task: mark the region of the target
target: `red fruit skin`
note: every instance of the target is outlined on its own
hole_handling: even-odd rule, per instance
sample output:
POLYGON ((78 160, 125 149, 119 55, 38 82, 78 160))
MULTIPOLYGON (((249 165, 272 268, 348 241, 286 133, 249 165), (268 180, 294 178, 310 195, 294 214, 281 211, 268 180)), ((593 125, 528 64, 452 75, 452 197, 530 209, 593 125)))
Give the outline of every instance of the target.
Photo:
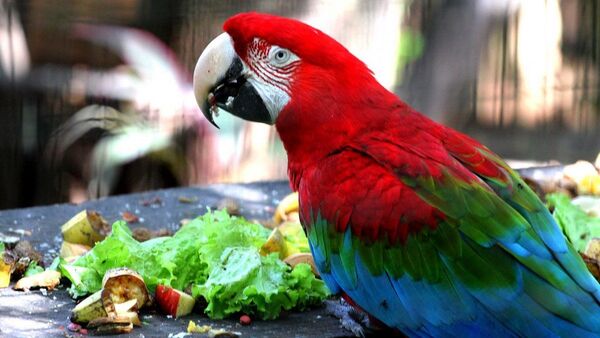
POLYGON ((252 321, 250 317, 247 315, 242 315, 239 320, 240 324, 245 326, 250 325, 252 321))
POLYGON ((82 326, 78 324, 74 323, 69 323, 67 327, 68 330, 72 332, 79 332, 81 330, 82 326))
POLYGON ((176 292, 171 287, 163 285, 158 285, 156 289, 155 295, 155 299, 161 310, 166 314, 171 316, 176 317, 179 301, 180 295, 176 292))

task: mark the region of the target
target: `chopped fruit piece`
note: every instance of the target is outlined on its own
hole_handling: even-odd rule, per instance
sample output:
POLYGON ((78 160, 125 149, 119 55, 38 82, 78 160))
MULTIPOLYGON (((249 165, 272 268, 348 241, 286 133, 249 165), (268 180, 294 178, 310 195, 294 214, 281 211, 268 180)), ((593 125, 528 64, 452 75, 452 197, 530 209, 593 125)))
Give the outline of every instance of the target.
POLYGON ((64 240, 61 246, 59 256, 65 259, 65 261, 70 262, 74 261, 74 260, 83 255, 91 249, 91 247, 87 245, 71 243, 64 240))
POLYGON ((108 316, 94 319, 88 323, 87 328, 93 329, 95 334, 100 335, 111 334, 115 334, 130 333, 133 329, 133 325, 129 318, 121 316, 108 316))
POLYGON ((245 326, 250 325, 252 321, 250 317, 247 315, 242 315, 239 320, 240 324, 245 326))
POLYGON ((93 320, 97 318, 106 317, 107 313, 103 305, 101 297, 101 291, 99 291, 89 296, 75 306, 71 313, 70 320, 74 323, 80 324, 84 325, 93 320))
POLYGON ((83 210, 72 218, 60 228, 64 239, 64 240, 71 243, 79 244, 83 244, 91 247, 95 245, 95 243, 104 239, 108 231, 109 227, 108 223, 104 220, 100 214, 94 211, 87 210, 83 210))
POLYGON ((155 298, 157 303, 163 312, 176 318, 187 315, 192 312, 195 302, 194 298, 183 292, 164 285, 157 285, 155 298))
POLYGON ((274 214, 273 220, 276 225, 286 220, 289 213, 296 212, 299 210, 299 206, 298 195, 297 193, 291 193, 284 198, 278 205, 274 214))
POLYGON ((289 256, 283 261, 292 267, 294 267, 300 263, 304 263, 309 264, 313 272, 316 276, 319 276, 319 274, 313 259, 312 255, 309 253, 298 253, 289 256))
POLYGON ((135 299, 137 300, 136 304, 130 310, 136 311, 150 302, 149 294, 143 279, 138 273, 128 268, 115 268, 107 271, 104 276, 103 281, 102 299, 106 310, 109 312, 114 308, 116 304, 127 302, 128 300, 135 299))
POLYGON ((27 277, 23 277, 15 284, 14 289, 17 290, 28 290, 32 288, 47 288, 48 290, 52 290, 59 285, 61 276, 59 272, 52 270, 46 270, 46 271, 27 277))

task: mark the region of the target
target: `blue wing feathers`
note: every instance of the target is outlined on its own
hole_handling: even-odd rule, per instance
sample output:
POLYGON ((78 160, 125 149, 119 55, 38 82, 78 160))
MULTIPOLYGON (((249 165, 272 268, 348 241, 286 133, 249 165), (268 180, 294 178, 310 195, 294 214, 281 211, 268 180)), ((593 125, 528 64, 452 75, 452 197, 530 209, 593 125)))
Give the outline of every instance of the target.
MULTIPOLYGON (((326 221, 322 220, 312 225, 310 235, 318 234, 319 240, 310 242, 316 264, 321 270, 321 276, 332 291, 343 291, 367 311, 391 327, 396 327, 413 337, 559 337, 563 336, 582 337, 596 337, 595 332, 600 332, 600 314, 594 297, 580 288, 561 267, 557 262, 544 273, 551 274, 558 282, 554 285, 534 271, 514 261, 514 277, 509 287, 503 288, 469 286, 466 275, 473 272, 463 270, 475 265, 488 264, 490 250, 499 250, 481 247, 465 238, 461 250, 463 257, 469 257, 462 269, 457 267, 457 262, 448 257, 442 258, 445 266, 438 281, 433 284, 425 279, 416 280, 406 273, 395 279, 387 272, 375 277, 365 265, 357 249, 353 256, 355 266, 351 273, 345 268, 350 262, 343 262, 339 253, 328 252, 323 249, 330 247, 326 221)), ((535 267, 545 260, 530 253, 521 259, 525 262, 535 267)), ((342 239, 344 250, 350 250, 347 245, 354 245, 348 228, 342 239)), ((393 257, 381 257, 388 260, 393 257)))

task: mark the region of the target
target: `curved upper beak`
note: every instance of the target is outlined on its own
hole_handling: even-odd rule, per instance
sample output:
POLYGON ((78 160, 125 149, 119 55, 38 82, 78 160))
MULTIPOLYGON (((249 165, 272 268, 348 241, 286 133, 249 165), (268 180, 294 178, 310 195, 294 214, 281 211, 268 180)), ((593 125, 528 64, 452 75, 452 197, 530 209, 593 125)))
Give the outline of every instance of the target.
POLYGON ((222 80, 227 72, 227 70, 233 62, 236 55, 231 38, 227 33, 223 33, 210 42, 200 56, 198 60, 194 71, 193 82, 194 93, 198 104, 204 115, 210 122, 218 128, 212 116, 214 108, 216 102, 212 102, 215 95, 211 95, 210 101, 208 96, 211 92, 214 86, 222 80))
POLYGON ((223 33, 209 43, 198 59, 194 72, 193 81, 194 93, 198 104, 207 120, 217 127, 212 115, 217 113, 219 108, 225 110, 241 118, 255 122, 272 123, 272 119, 260 96, 247 79, 243 63, 237 55, 231 38, 227 33, 223 33))

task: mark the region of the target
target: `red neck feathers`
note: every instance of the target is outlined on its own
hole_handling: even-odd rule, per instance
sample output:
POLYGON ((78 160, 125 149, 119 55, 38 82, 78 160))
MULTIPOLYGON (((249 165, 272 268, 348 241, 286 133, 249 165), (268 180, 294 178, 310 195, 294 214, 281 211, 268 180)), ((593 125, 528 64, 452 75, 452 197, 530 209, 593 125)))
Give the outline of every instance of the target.
POLYGON ((296 20, 258 13, 243 13, 230 18, 224 25, 224 30, 232 37, 236 51, 242 59, 247 57, 247 47, 254 38, 258 37, 273 45, 289 49, 301 59, 301 65, 293 74, 290 101, 277 117, 276 126, 288 154, 289 163, 288 168, 293 187, 297 188, 297 182, 306 166, 313 165, 326 156, 342 149, 352 143, 356 136, 375 128, 384 128, 395 107, 405 107, 404 103, 378 83, 368 68, 345 48, 335 40, 320 31, 296 20))

